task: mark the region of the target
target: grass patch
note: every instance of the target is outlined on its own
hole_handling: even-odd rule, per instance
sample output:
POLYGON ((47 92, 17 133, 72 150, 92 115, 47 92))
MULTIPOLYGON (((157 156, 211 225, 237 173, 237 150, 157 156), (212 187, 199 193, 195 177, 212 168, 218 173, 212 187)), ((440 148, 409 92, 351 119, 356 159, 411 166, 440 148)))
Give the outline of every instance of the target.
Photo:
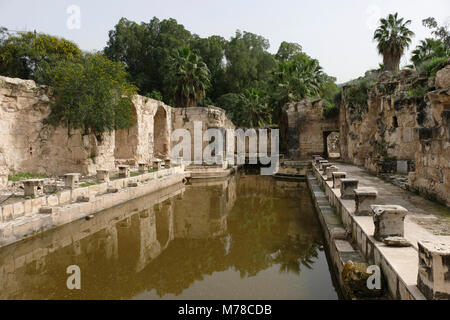
POLYGON ((130 173, 130 177, 135 177, 141 175, 140 173, 132 172, 130 173))
POLYGON ((156 169, 152 169, 148 170, 148 173, 153 173, 159 171, 156 169))
POLYGON ((85 183, 81 183, 80 186, 82 188, 90 187, 91 186, 96 185, 99 183, 87 182, 83 182, 85 183))
POLYGON ((11 181, 17 182, 18 181, 32 179, 42 179, 47 177, 44 175, 27 173, 19 172, 13 172, 13 174, 11 175, 9 175, 8 180, 11 181))

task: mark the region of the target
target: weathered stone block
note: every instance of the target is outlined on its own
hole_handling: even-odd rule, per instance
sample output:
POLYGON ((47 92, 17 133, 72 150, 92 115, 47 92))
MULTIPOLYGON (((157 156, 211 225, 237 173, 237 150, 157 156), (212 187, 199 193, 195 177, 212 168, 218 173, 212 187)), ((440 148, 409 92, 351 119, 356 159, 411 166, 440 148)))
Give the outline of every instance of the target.
POLYGON ((327 168, 326 167, 325 173, 327 177, 327 181, 332 181, 333 179, 333 174, 334 172, 338 172, 339 170, 339 168, 335 166, 331 166, 327 168))
POLYGON ((39 210, 39 214, 52 214, 53 212, 53 208, 49 207, 41 207, 39 210))
POLYGON ((316 167, 317 166, 321 165, 320 164, 320 161, 327 161, 325 159, 321 157, 317 157, 315 160, 316 167))
POLYGON ((97 172, 96 176, 97 180, 107 182, 111 181, 110 180, 110 171, 108 170, 97 170, 97 172))
POLYGON ((22 202, 17 202, 13 204, 13 219, 15 219, 19 217, 24 215, 24 203, 22 202))
POLYGON ((340 189, 341 185, 341 179, 347 178, 346 177, 346 172, 334 172, 332 173, 333 181, 333 189, 340 189))
POLYGON ((421 241, 418 243, 419 255, 419 260, 418 285, 419 288, 426 298, 432 300, 446 300, 450 299, 450 244, 434 243, 430 241, 421 241))
POLYGON ((400 206, 394 205, 375 205, 371 206, 373 213, 373 218, 375 226, 375 231, 374 235, 375 239, 381 242, 386 238, 391 237, 404 237, 404 220, 408 213, 407 209, 400 206))
POLYGON ((322 167, 321 169, 324 175, 325 173, 326 175, 326 169, 332 166, 334 166, 330 163, 324 163, 320 166, 322 167))
POLYGON ((118 167, 119 171, 119 178, 123 179, 125 178, 129 178, 130 176, 130 171, 129 166, 128 166, 123 165, 118 167))
POLYGON ((77 187, 78 187, 80 179, 80 173, 69 173, 64 175, 65 187, 68 188, 73 189, 77 187))
POLYGON ((38 197, 40 198, 33 199, 31 200, 32 204, 32 211, 33 213, 37 213, 38 212, 40 207, 46 204, 46 197, 38 197))
POLYGON ((354 191, 358 188, 359 181, 357 179, 353 179, 343 178, 341 180, 340 178, 341 184, 341 199, 355 199, 355 195, 354 191))
POLYGON ((71 201, 73 202, 77 202, 78 198, 81 196, 89 196, 89 188, 87 187, 85 188, 79 188, 72 190, 71 195, 71 201))
POLYGON ((3 221, 9 221, 13 219, 13 207, 10 203, 10 205, 5 205, 2 207, 2 211, 3 221))
POLYGON ((145 163, 139 163, 138 166, 138 172, 142 174, 147 172, 148 171, 147 164, 145 163))
POLYGON ((56 195, 52 195, 47 197, 47 204, 49 207, 56 206, 59 204, 59 201, 57 196, 56 195))
POLYGON ((319 165, 318 167, 321 172, 323 169, 323 165, 325 164, 329 164, 328 160, 321 160, 320 162, 319 160, 319 165))
POLYGON ((70 203, 71 199, 71 192, 70 190, 66 190, 61 192, 60 192, 58 196, 58 200, 60 205, 61 205, 65 204, 70 203))
POLYGON ((29 180, 25 180, 23 181, 24 187, 24 193, 25 197, 36 197, 42 194, 43 192, 44 179, 30 179, 29 180))
POLYGON ((371 207, 375 202, 377 198, 378 194, 377 190, 373 188, 360 188, 355 190, 354 189, 356 206, 355 215, 360 216, 368 216, 372 213, 372 209, 371 207))
POLYGON ((442 89, 450 87, 450 65, 447 65, 446 67, 440 70, 436 73, 436 81, 435 79, 436 88, 441 89, 442 89))
POLYGON ((411 247, 412 245, 408 240, 402 237, 388 237, 383 240, 383 243, 390 247, 411 247))
POLYGON ((153 167, 152 165, 153 170, 158 170, 158 171, 162 169, 162 161, 160 160, 154 160, 153 163, 153 167))
POLYGON ((77 199, 77 202, 81 203, 85 203, 90 202, 90 197, 85 195, 81 195, 83 196, 79 196, 77 199))
POLYGON ((24 201, 24 214, 27 215, 32 213, 32 200, 29 199, 29 200, 24 201))

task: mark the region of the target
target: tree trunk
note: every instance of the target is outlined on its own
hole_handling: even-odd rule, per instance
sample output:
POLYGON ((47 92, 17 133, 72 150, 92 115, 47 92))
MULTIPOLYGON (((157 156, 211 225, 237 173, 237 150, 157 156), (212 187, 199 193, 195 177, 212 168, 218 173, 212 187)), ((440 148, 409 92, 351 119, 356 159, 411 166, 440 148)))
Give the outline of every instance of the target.
POLYGON ((400 59, 401 57, 400 55, 386 54, 383 57, 384 69, 387 71, 395 71, 399 70, 400 59))

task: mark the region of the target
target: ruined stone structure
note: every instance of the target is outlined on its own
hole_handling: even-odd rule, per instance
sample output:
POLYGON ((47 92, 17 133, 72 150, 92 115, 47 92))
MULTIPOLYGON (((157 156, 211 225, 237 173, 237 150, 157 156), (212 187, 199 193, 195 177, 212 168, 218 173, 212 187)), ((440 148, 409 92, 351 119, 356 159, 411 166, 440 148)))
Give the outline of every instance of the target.
POLYGON ((223 110, 215 107, 201 108, 175 109, 159 101, 137 95, 133 99, 134 111, 137 122, 134 127, 104 134, 101 136, 85 135, 78 131, 68 132, 68 128, 48 126, 43 120, 49 115, 52 96, 50 87, 37 85, 34 81, 0 77, 0 188, 7 186, 8 174, 12 171, 18 171, 51 175, 61 175, 71 172, 79 172, 85 175, 95 175, 97 170, 113 170, 117 164, 130 164, 147 163, 156 158, 164 160, 170 156, 172 144, 170 140, 172 131, 181 128, 192 130, 194 121, 202 121, 204 130, 211 128, 235 128, 223 110))
MULTIPOLYGON (((201 122, 202 136, 207 129, 221 129, 225 139, 226 138, 225 129, 235 129, 234 124, 228 119, 223 109, 211 106, 207 108, 202 107, 182 108, 172 108, 172 130, 183 129, 188 130, 191 134, 191 156, 180 154, 178 155, 186 160, 194 159, 194 128, 195 122, 201 122)), ((202 151, 211 142, 209 141, 203 141, 201 145, 202 151)), ((172 141, 172 147, 179 142, 180 141, 172 141)))
POLYGON ((323 116, 323 104, 321 100, 313 102, 309 100, 304 100, 298 103, 289 104, 287 111, 288 124, 287 141, 287 147, 290 158, 295 159, 303 159, 315 154, 322 154, 328 157, 327 139, 330 134, 339 132, 338 117, 327 119, 323 116))
POLYGON ((409 173, 409 187, 443 203, 450 204, 450 85, 449 80, 450 64, 437 73, 436 77, 429 79, 413 70, 402 70, 399 75, 394 76, 389 73, 381 74, 376 84, 368 90, 368 100, 365 106, 357 105, 345 99, 345 93, 348 87, 344 86, 343 99, 340 110, 340 132, 341 154, 343 160, 357 165, 361 165, 373 172, 396 172, 405 174, 409 173), (427 92, 424 97, 422 90, 427 92))

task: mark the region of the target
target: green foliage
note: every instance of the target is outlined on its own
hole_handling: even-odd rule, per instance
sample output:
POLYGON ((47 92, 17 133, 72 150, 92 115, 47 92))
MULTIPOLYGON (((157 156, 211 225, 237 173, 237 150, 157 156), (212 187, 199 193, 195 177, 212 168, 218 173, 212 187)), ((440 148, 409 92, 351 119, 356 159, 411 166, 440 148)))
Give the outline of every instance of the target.
POLYGON ((317 60, 311 58, 303 53, 296 55, 286 62, 278 62, 277 69, 272 72, 270 79, 269 85, 271 96, 271 101, 275 109, 276 116, 280 117, 280 115, 287 103, 301 100, 308 97, 315 97, 319 96, 324 82, 326 81, 326 77, 321 68, 317 60))
POLYGON ((163 96, 162 96, 161 92, 155 89, 153 90, 152 91, 152 92, 145 95, 148 99, 149 98, 156 100, 161 101, 163 100, 163 96))
POLYGON ((346 85, 342 93, 342 97, 348 104, 350 118, 352 121, 356 121, 361 120, 363 113, 367 112, 368 108, 368 90, 376 84, 377 80, 377 72, 369 72, 364 76, 352 81, 346 85))
POLYGON ((411 20, 404 21, 404 18, 399 18, 397 13, 394 14, 389 14, 387 18, 380 19, 380 25, 376 30, 374 34, 374 40, 378 42, 377 48, 379 53, 383 56, 383 63, 386 70, 391 71, 398 70, 401 57, 403 54, 405 49, 408 48, 411 42, 411 37, 415 34, 407 26, 411 24, 411 20))
POLYGON ((450 56, 446 56, 448 57, 436 57, 432 58, 429 60, 424 61, 420 64, 417 66, 417 70, 422 73, 423 72, 424 72, 430 77, 435 76, 437 71, 441 68, 442 64, 446 63, 450 58, 450 56))
MULTIPOLYGON (((205 106, 213 104, 221 106, 230 114, 237 125, 247 126, 251 123, 267 125, 279 121, 284 105, 288 102, 302 99, 311 96, 318 97, 322 95, 322 84, 336 79, 327 79, 323 73, 318 62, 304 54, 299 44, 283 42, 275 56, 268 52, 270 42, 263 37, 249 32, 236 31, 235 35, 228 40, 218 36, 203 38, 189 32, 174 19, 164 20, 153 19, 148 23, 138 24, 123 18, 109 33, 109 40, 104 52, 112 60, 122 62, 130 74, 130 79, 139 89, 140 93, 176 106, 205 106), (152 93, 159 92, 161 96, 152 93)), ((327 99, 332 102, 332 96, 327 99)))
POLYGON ((32 179, 42 179, 47 177, 45 175, 28 173, 20 172, 12 172, 12 174, 8 176, 8 180, 11 181, 15 182, 23 180, 32 179))
POLYGON ((420 43, 412 53, 412 57, 411 60, 416 67, 425 62, 428 62, 432 60, 436 61, 440 58, 446 59, 450 58, 450 49, 440 40, 432 39, 428 38, 420 42, 420 43))
POLYGON ((128 83, 127 74, 121 64, 111 61, 101 54, 85 54, 82 58, 75 60, 62 60, 54 65, 47 67, 42 74, 53 88, 55 100, 51 107, 51 112, 46 121, 53 125, 62 125, 68 127, 69 131, 73 129, 80 129, 87 133, 99 134, 106 131, 110 131, 119 128, 128 128, 135 124, 135 116, 132 109, 131 98, 136 92, 136 88, 128 83))
POLYGON ((275 56, 278 61, 286 61, 291 59, 296 55, 302 52, 302 48, 299 44, 286 42, 283 41, 281 44, 277 53, 275 56))
POLYGON ((265 80, 269 75, 271 70, 275 68, 276 64, 275 58, 267 51, 269 47, 269 41, 262 37, 252 33, 246 32, 241 33, 238 29, 234 38, 233 36, 225 47, 225 55, 227 63, 225 73, 225 88, 226 92, 241 93, 250 88, 263 89, 266 83, 265 80))
POLYGON ((445 45, 449 48, 450 48, 450 33, 448 25, 438 25, 437 21, 433 17, 429 17, 429 18, 423 20, 422 23, 424 26, 432 30, 432 34, 438 39, 445 45))
POLYGON ((206 89, 210 86, 210 71, 199 55, 194 53, 187 47, 175 52, 170 61, 170 68, 166 78, 166 83, 168 88, 173 88, 173 99, 175 107, 197 107, 198 101, 204 98, 206 93, 206 89))
POLYGON ((107 45, 104 49, 105 55, 112 60, 122 62, 126 67, 132 81, 139 89, 140 94, 145 95, 157 90, 163 94, 164 102, 168 103, 172 103, 172 90, 164 85, 165 75, 170 64, 169 60, 173 52, 187 46, 192 39, 192 34, 188 31, 174 19, 160 20, 155 17, 150 22, 138 24, 122 17, 114 29, 109 32, 109 39, 107 45))
POLYGON ((426 87, 419 87, 415 88, 412 88, 407 91, 407 97, 410 98, 419 98, 423 99, 423 98, 426 94, 428 92, 428 88, 426 87))
POLYGON ((272 123, 272 111, 267 102, 267 98, 262 91, 259 91, 255 89, 250 89, 241 94, 230 93, 220 97, 218 101, 218 105, 225 109, 233 122, 243 127, 265 127, 272 123))
POLYGON ((335 79, 330 79, 323 84, 321 92, 321 97, 323 101, 323 115, 326 119, 335 117, 339 115, 341 98, 341 89, 334 83, 335 79))
POLYGON ((81 57, 81 52, 77 45, 69 41, 45 34, 39 34, 31 32, 23 33, 13 36, 8 34, 7 29, 3 28, 0 31, 0 74, 5 76, 25 79, 42 80, 37 77, 38 71, 47 65, 51 65, 63 60, 75 59, 81 57))

